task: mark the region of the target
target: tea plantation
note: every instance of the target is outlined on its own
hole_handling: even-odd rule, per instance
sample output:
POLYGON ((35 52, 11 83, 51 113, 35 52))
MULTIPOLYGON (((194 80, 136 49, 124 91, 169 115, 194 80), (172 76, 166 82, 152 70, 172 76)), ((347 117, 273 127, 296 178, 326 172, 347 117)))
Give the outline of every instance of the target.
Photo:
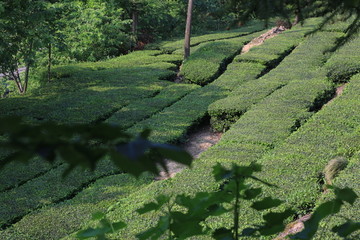
MULTIPOLYGON (((330 160, 339 156, 347 159, 349 163, 334 180, 334 185, 351 188, 360 196, 360 37, 356 37, 334 52, 329 51, 344 34, 347 24, 334 24, 311 35, 306 34, 317 27, 322 19, 312 18, 254 47, 248 53, 240 54, 243 46, 268 30, 256 22, 238 29, 192 37, 192 55, 179 67, 182 62, 182 40, 167 41, 149 45, 146 49, 101 62, 88 62, 55 66, 49 83, 44 73, 39 87, 24 96, 0 99, 0 116, 16 115, 24 117, 27 122, 35 125, 47 121, 69 124, 81 123, 92 124, 103 122, 119 126, 127 132, 135 135, 147 127, 153 130, 149 139, 162 143, 178 144, 186 141, 189 134, 203 124, 210 124, 214 131, 223 132, 221 140, 194 161, 192 168, 184 170, 171 179, 156 181, 152 175, 146 174, 138 179, 118 169, 107 159, 102 160, 94 172, 77 169, 63 179, 62 175, 67 165, 59 160, 50 165, 35 157, 28 165, 8 164, 0 172, 0 239, 14 240, 21 239, 76 239, 76 234, 79 230, 96 226, 97 222, 91 220, 91 213, 99 211, 106 212, 107 218, 113 221, 125 221, 127 227, 109 236, 114 239, 136 239, 136 235, 156 225, 162 211, 153 211, 140 216, 136 210, 155 199, 160 194, 174 195, 183 194, 193 195, 201 191, 216 191, 220 187, 212 175, 212 167, 217 163, 247 165, 253 162, 261 164, 264 169, 255 175, 264 181, 276 184, 277 188, 263 187, 262 195, 281 199, 284 203, 274 210, 280 211, 290 207, 295 213, 286 223, 311 212, 326 199, 334 198, 332 191, 323 191, 323 170, 330 160), (336 88, 344 84, 344 92, 335 98, 336 88), (175 83, 177 74, 182 75, 183 83, 175 83)), ((330 230, 346 218, 356 221, 360 220, 360 199, 353 206, 347 205, 336 215, 323 222, 315 239, 342 239, 330 230)), ((251 208, 251 202, 243 202, 239 213, 242 229, 262 223, 263 214, 251 208)), ((227 214, 207 219, 206 224, 214 229, 231 224, 232 216, 227 214)), ((0 151, 0 162, 12 152, 0 151)), ((360 230, 351 234, 351 239, 360 239, 360 230)), ((210 234, 194 239, 212 239, 210 234)), ((261 239, 275 239, 273 235, 261 239)))

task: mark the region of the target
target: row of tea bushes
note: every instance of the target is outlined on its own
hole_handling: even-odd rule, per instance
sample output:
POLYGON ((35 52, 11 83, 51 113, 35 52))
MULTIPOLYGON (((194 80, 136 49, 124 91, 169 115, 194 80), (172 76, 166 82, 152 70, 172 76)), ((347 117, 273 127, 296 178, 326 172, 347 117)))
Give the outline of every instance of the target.
POLYGON ((105 160, 99 164, 97 170, 93 172, 80 169, 73 171, 67 178, 62 178, 65 171, 68 167, 65 163, 51 169, 42 175, 28 181, 18 187, 0 193, 0 205, 2 206, 0 210, 0 228, 2 228, 6 225, 10 224, 30 212, 36 209, 55 203, 60 202, 75 193, 79 191, 90 182, 104 176, 116 173, 118 170, 108 161, 105 160))
POLYGON ((181 68, 180 73, 185 79, 187 81, 201 85, 205 85, 218 77, 222 71, 226 69, 226 65, 240 52, 244 44, 250 41, 259 35, 259 33, 252 34, 237 38, 226 40, 212 42, 205 44, 198 48, 195 52, 191 54, 189 58, 185 60, 181 68))
MULTIPOLYGON (((107 118, 115 111, 134 101, 145 98, 149 99, 162 90, 165 97, 167 89, 172 93, 179 88, 170 82, 158 79, 175 72, 168 69, 175 65, 167 62, 170 55, 158 55, 161 51, 146 51, 142 52, 135 52, 131 54, 107 61, 92 63, 82 63, 74 65, 55 67, 53 73, 59 72, 60 79, 56 79, 28 96, 2 99, 0 103, 0 115, 19 115, 32 122, 51 120, 66 124, 73 123, 93 123, 107 118), (133 65, 126 65, 128 61, 133 65)), ((43 163, 38 159, 34 159, 27 165, 16 166, 8 165, 0 171, 1 180, 0 191, 15 187, 45 173, 53 167, 43 163)), ((187 85, 181 92, 190 92, 193 87, 187 85)), ((2 151, 0 161, 8 155, 2 151)))
POLYGON ((257 62, 269 66, 273 66, 281 59, 289 53, 295 47, 302 41, 305 33, 313 28, 313 21, 309 22, 303 27, 297 26, 291 29, 278 34, 278 36, 268 39, 262 44, 258 46, 251 48, 249 52, 245 54, 238 55, 233 61, 242 61, 257 62))
POLYGON ((351 76, 355 74, 360 72, 360 36, 359 36, 348 43, 336 51, 335 55, 333 55, 337 57, 332 57, 325 65, 328 72, 328 76, 332 81, 339 82, 343 82, 347 80, 351 76))
POLYGON ((111 205, 118 206, 118 202, 125 198, 130 194, 134 192, 134 189, 140 189, 148 185, 152 181, 152 177, 148 176, 144 176, 137 179, 127 174, 118 174, 114 175, 108 176, 99 179, 94 183, 88 186, 71 199, 55 204, 51 204, 29 214, 25 216, 18 222, 14 224, 6 230, 0 231, 0 235, 1 239, 46 239, 50 240, 60 239, 67 236, 73 232, 78 230, 80 226, 91 218, 92 213, 100 211, 105 213, 111 205))
POLYGON ((120 126, 125 129, 130 127, 136 123, 150 117, 151 116, 165 108, 171 105, 191 92, 199 87, 198 85, 186 84, 176 84, 164 88, 159 94, 154 97, 150 98, 146 98, 136 101, 135 101, 121 109, 112 115, 106 122, 112 124, 116 124, 120 126))
POLYGON ((360 108, 360 103, 358 100, 358 93, 360 89, 360 75, 355 75, 346 88, 343 94, 316 114, 302 127, 288 138, 285 143, 278 147, 272 152, 261 159, 258 162, 264 166, 264 171, 260 174, 263 180, 270 181, 277 184, 279 188, 267 189, 266 194, 283 199, 285 202, 284 206, 292 207, 300 213, 310 209, 302 209, 306 206, 311 206, 318 199, 321 188, 318 181, 325 167, 330 160, 338 156, 342 156, 347 157, 360 150, 360 139, 359 135, 360 123, 360 112, 356 110, 360 108))
POLYGON ((318 99, 324 99, 325 101, 333 96, 334 90, 333 85, 324 77, 305 80, 294 80, 284 87, 276 91, 255 105, 238 120, 223 137, 223 141, 230 141, 235 139, 239 142, 254 143, 269 146, 273 146, 281 142, 294 131, 299 127, 313 114, 309 111, 318 99))
POLYGON ((323 32, 312 36, 302 43, 275 68, 267 74, 256 80, 247 82, 246 84, 241 85, 232 92, 228 97, 216 102, 209 107, 209 113, 212 119, 212 126, 218 131, 224 131, 254 104, 255 104, 273 92, 283 87, 292 81, 305 81, 316 78, 325 78, 325 71, 319 69, 327 59, 329 55, 324 55, 323 51, 330 47, 334 44, 334 40, 342 34, 323 32))

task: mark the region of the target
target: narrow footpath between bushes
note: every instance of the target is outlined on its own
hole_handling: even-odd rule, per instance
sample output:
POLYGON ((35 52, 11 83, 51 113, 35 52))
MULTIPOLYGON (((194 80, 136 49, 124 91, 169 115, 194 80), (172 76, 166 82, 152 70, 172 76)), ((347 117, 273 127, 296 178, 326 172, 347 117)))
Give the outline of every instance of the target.
MULTIPOLYGON (((197 130, 194 131, 189 134, 188 139, 184 144, 180 146, 192 155, 194 159, 198 158, 201 153, 205 151, 212 146, 216 144, 220 141, 222 134, 223 133, 213 132, 210 125, 200 125, 197 130)), ((276 36, 286 30, 283 26, 275 27, 271 29, 267 32, 251 40, 248 44, 244 45, 240 54, 244 54, 248 52, 252 48, 259 45, 263 44, 265 40, 272 38, 276 36)), ((171 161, 168 161, 167 165, 168 169, 168 173, 164 171, 161 172, 160 175, 155 178, 155 180, 164 180, 173 177, 184 168, 184 166, 171 161)), ((182 77, 178 75, 174 82, 178 83, 184 82, 183 81, 182 77)))
MULTIPOLYGON (((196 130, 189 134, 188 139, 185 143, 180 146, 182 148, 192 155, 194 159, 197 159, 202 152, 206 151, 206 150, 220 141, 222 133, 213 132, 210 125, 201 125, 196 130)), ((169 161, 167 165, 169 172, 161 172, 159 176, 154 179, 158 180, 164 180, 170 178, 174 176, 184 168, 184 166, 175 162, 169 161)))

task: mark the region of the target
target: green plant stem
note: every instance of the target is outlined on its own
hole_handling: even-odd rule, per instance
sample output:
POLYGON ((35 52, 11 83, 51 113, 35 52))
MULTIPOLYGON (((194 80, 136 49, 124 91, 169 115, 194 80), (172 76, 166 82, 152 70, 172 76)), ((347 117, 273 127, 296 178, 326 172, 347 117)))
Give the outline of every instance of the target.
POLYGON ((239 227, 239 200, 240 196, 239 189, 239 182, 240 181, 236 180, 236 185, 235 194, 236 194, 235 198, 234 215, 234 239, 237 240, 239 239, 239 235, 238 231, 239 227))
POLYGON ((168 211, 169 217, 169 221, 168 225, 169 224, 168 239, 171 240, 172 240, 171 225, 171 215, 172 205, 171 207, 170 202, 168 202, 168 211))

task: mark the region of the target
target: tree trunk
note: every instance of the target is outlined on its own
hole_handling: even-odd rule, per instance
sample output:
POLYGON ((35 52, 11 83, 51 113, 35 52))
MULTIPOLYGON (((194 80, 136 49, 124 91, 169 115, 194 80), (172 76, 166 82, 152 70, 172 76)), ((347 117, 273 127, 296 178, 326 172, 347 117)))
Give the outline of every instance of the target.
POLYGON ((138 13, 136 9, 135 8, 132 12, 132 32, 136 37, 137 32, 138 20, 138 13))
POLYGON ((52 54, 52 45, 53 44, 49 43, 48 48, 48 82, 52 81, 51 80, 51 70, 52 54))
POLYGON ((24 81, 23 90, 22 94, 25 94, 27 90, 28 85, 29 73, 30 67, 30 63, 27 63, 26 65, 25 76, 24 81))
POLYGON ((193 4, 193 0, 189 0, 188 3, 187 19, 186 22, 185 38, 184 45, 184 60, 188 58, 190 55, 190 44, 191 30, 192 12, 193 4))
POLYGON ((12 80, 14 80, 17 86, 19 93, 23 94, 22 93, 24 92, 22 82, 21 84, 21 80, 19 70, 17 70, 17 73, 13 72, 12 70, 11 75, 12 80))
POLYGON ((292 25, 295 25, 299 23, 300 19, 299 13, 296 11, 295 13, 295 17, 294 21, 292 25))
POLYGON ((299 0, 297 1, 296 2, 295 17, 294 21, 292 25, 296 25, 297 24, 301 21, 303 20, 302 17, 301 5, 299 0))

